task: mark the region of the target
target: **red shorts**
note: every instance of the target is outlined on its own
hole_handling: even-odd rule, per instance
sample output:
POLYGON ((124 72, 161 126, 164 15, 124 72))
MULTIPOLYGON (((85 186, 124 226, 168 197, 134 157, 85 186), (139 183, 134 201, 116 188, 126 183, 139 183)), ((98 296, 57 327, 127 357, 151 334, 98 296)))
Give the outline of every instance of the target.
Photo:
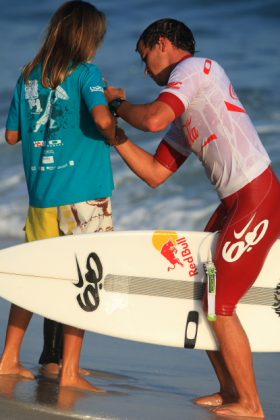
MULTIPOLYGON (((238 302, 256 280, 271 247, 280 234, 280 183, 270 166, 257 178, 235 193, 223 200, 210 219, 204 231, 220 231, 213 260, 217 270, 216 315, 231 316, 238 302)), ((203 306, 207 307, 207 293, 205 293, 203 306)))

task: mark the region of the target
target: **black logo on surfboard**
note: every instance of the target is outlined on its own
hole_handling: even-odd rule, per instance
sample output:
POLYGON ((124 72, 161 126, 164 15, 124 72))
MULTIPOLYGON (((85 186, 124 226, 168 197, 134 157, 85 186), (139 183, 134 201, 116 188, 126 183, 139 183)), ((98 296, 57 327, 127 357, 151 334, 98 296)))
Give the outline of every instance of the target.
POLYGON ((185 333, 185 337, 184 348, 193 349, 195 348, 198 330, 199 319, 199 315, 198 311, 189 311, 188 314, 186 325, 185 333))
POLYGON ((84 311, 89 312, 95 311, 98 307, 100 302, 99 294, 99 290, 103 288, 101 283, 103 274, 103 268, 100 259, 96 253, 93 252, 88 255, 86 265, 87 271, 85 275, 85 280, 83 277, 78 261, 76 256, 76 261, 79 281, 73 285, 79 288, 83 288, 83 291, 77 295, 77 301, 79 305, 84 311))
POLYGON ((278 316, 280 316, 280 283, 278 283, 274 292, 274 301, 273 308, 278 316))

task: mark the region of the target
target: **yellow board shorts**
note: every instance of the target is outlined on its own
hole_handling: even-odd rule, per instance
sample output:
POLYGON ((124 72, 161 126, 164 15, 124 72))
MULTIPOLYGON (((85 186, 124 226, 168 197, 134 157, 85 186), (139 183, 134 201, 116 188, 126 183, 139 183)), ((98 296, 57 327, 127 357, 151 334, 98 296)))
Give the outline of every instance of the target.
POLYGON ((25 238, 26 242, 73 234, 100 232, 105 232, 113 230, 111 198, 101 198, 99 199, 67 205, 55 207, 43 208, 29 207, 25 228, 25 238))

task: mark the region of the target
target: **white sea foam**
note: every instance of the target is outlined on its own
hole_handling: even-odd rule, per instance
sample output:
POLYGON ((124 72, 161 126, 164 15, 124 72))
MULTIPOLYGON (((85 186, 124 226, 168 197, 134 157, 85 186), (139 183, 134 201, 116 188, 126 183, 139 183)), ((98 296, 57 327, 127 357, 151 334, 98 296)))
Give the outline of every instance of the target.
POLYGON ((21 173, 17 174, 16 174, 9 177, 3 177, 1 181, 0 188, 0 192, 1 194, 12 190, 13 189, 15 189, 22 183, 23 179, 23 174, 21 173))
MULTIPOLYGON (((202 230, 218 202, 217 196, 211 189, 199 161, 193 158, 163 185, 155 190, 151 189, 142 181, 135 176, 116 152, 112 150, 112 160, 115 184, 115 190, 113 194, 113 209, 115 229, 119 230, 162 229, 193 230, 202 230)), ((25 220, 28 203, 27 193, 21 158, 20 148, 9 147, 1 144, 1 175, 0 192, 1 196, 0 211, 0 238, 9 237, 23 238, 22 228, 25 220)), ((161 137, 155 135, 153 139, 146 140, 144 132, 144 140, 141 140, 141 136, 138 132, 137 142, 145 149, 152 152, 156 149, 161 137)), ((277 124, 264 124, 257 127, 259 133, 265 134, 272 133, 278 133, 280 128, 277 124)), ((279 153, 279 145, 274 140, 267 146, 277 165, 279 153)), ((134 131, 129 130, 132 137, 134 131)))
POLYGON ((257 125, 256 128, 258 133, 261 134, 267 134, 280 133, 280 124, 265 124, 261 125, 257 125))
POLYGON ((5 238, 14 238, 23 239, 24 235, 23 229, 26 215, 27 206, 27 202, 24 202, 24 200, 15 200, 11 202, 6 204, 1 203, 0 208, 0 237, 5 238))

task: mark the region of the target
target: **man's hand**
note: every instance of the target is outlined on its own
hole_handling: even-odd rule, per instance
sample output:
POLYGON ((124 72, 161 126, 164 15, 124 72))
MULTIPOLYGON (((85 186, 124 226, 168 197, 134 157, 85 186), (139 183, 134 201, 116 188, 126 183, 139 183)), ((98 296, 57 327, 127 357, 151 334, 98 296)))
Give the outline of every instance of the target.
POLYGON ((124 143, 128 140, 128 138, 124 130, 118 127, 116 129, 116 135, 114 139, 112 140, 107 140, 108 143, 112 146, 118 146, 124 143))
POLYGON ((108 103, 112 102, 113 100, 119 98, 126 99, 126 94, 125 90, 121 88, 117 88, 113 86, 107 86, 107 87, 104 91, 105 95, 107 99, 108 103))

